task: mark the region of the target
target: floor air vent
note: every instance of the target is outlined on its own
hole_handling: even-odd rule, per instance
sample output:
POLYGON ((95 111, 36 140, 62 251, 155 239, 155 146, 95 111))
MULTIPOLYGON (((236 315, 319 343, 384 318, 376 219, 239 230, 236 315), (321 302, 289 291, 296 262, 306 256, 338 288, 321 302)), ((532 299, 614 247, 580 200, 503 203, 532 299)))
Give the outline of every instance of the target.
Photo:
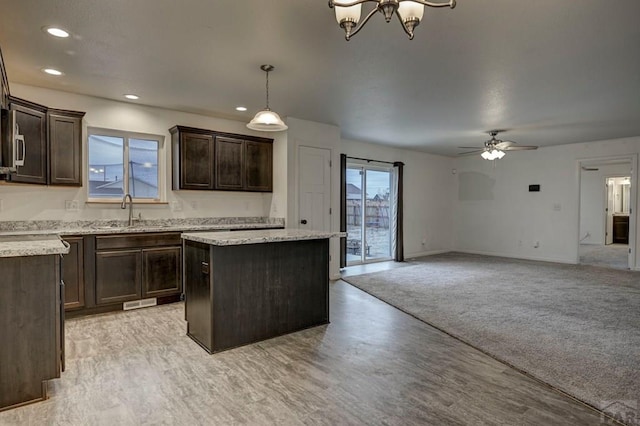
POLYGON ((129 310, 147 307, 154 306, 158 305, 157 304, 157 298, 147 298, 149 299, 145 299, 127 302, 123 303, 123 310, 129 310))

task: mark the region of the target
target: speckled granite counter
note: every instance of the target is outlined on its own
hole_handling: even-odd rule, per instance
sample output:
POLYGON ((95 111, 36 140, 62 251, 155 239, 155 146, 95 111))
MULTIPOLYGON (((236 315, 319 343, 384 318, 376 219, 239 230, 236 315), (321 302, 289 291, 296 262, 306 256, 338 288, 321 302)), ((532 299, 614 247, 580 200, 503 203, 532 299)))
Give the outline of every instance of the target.
POLYGON ((345 236, 345 233, 335 232, 312 231, 296 229, 277 229, 273 230, 246 231, 226 232, 216 232, 208 233, 204 232, 196 233, 185 233, 181 235, 183 239, 219 246, 237 245, 266 243, 288 241, 311 240, 345 236))
POLYGON ((266 228, 284 228, 284 218, 246 217, 224 217, 222 218, 165 219, 148 220, 136 221, 133 227, 127 226, 126 221, 107 220, 85 221, 58 221, 54 220, 38 221, 0 221, 0 235, 80 235, 161 232, 207 231, 222 230, 266 228))
POLYGON ((59 237, 52 235, 43 235, 39 236, 0 236, 0 257, 9 257, 32 256, 46 255, 65 254, 69 253, 69 248, 63 243, 59 237))

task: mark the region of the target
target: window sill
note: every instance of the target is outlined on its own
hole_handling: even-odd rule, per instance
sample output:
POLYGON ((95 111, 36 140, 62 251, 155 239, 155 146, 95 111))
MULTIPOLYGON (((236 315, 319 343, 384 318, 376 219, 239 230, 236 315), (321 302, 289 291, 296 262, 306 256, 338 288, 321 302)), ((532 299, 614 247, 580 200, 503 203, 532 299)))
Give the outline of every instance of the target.
MULTIPOLYGON (((94 204, 98 205, 103 204, 116 204, 121 205, 123 201, 120 199, 107 199, 103 200, 87 200, 85 204, 94 204)), ((152 200, 137 200, 135 199, 131 202, 135 205, 145 204, 152 205, 167 205, 170 203, 166 201, 152 200)))

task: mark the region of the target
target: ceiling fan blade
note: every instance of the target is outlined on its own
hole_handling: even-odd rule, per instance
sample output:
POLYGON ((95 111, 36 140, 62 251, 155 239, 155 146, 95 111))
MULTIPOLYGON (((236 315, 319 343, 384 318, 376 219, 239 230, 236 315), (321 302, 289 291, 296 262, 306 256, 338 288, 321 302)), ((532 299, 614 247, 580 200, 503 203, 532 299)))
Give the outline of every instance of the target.
POLYGON ((504 151, 508 151, 527 150, 534 150, 538 149, 538 146, 520 146, 513 145, 502 148, 498 148, 504 151))
POLYGON ((457 154, 458 156, 462 156, 475 155, 479 154, 485 151, 483 150, 485 149, 474 149, 476 150, 457 154))
POLYGON ((509 141, 501 141, 495 144, 495 146, 496 149, 504 150, 507 149, 512 146, 516 146, 517 145, 515 142, 509 141))
POLYGON ((483 149, 480 147, 464 147, 460 146, 456 148, 463 149, 470 149, 474 150, 483 149))

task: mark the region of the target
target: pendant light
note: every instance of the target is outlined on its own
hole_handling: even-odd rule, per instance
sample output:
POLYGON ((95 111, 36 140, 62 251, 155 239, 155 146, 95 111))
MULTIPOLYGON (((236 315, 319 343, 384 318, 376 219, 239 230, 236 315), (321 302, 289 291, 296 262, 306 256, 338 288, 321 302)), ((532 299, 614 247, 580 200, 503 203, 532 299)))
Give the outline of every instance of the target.
POLYGON ((288 129, 288 127, 276 112, 270 110, 269 105, 269 72, 274 71, 274 66, 265 64, 260 67, 266 74, 266 108, 258 112, 252 120, 247 125, 248 128, 253 130, 270 132, 281 131, 288 129))

